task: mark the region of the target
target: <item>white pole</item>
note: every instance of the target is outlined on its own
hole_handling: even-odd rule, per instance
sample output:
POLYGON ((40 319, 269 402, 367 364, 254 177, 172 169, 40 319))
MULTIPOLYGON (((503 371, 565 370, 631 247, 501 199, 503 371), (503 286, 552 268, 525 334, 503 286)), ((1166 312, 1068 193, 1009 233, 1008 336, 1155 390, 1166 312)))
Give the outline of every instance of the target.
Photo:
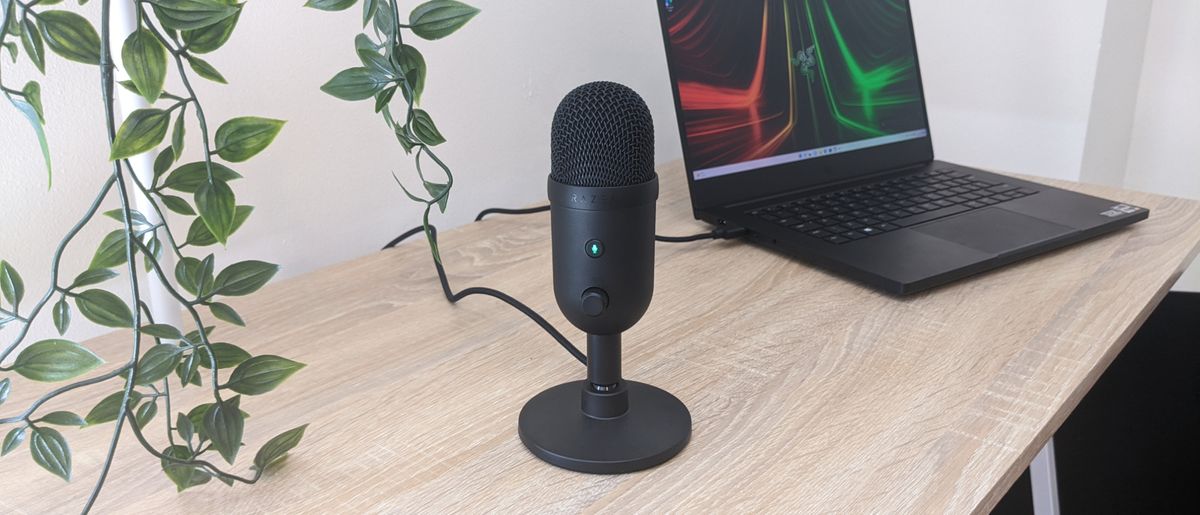
MULTIPOLYGON (((155 321, 159 323, 169 324, 182 329, 182 314, 181 309, 156 275, 151 269, 146 278, 146 302, 155 321)), ((113 6, 110 48, 114 49, 114 58, 120 55, 119 51, 126 37, 138 28, 134 2, 115 2, 113 6)), ((128 158, 133 172, 143 184, 149 185, 153 178, 153 160, 156 154, 152 151, 128 158)), ((137 109, 148 107, 148 103, 139 95, 119 86, 114 88, 117 93, 118 106, 123 119, 137 109)), ((136 209, 152 224, 157 224, 163 221, 152 206, 149 199, 135 186, 130 189, 136 209)), ((167 248, 158 262, 168 276, 173 273, 175 266, 174 254, 167 248)), ((115 71, 118 80, 125 80, 129 77, 120 64, 115 71)), ((163 245, 168 245, 166 238, 162 236, 163 245)))

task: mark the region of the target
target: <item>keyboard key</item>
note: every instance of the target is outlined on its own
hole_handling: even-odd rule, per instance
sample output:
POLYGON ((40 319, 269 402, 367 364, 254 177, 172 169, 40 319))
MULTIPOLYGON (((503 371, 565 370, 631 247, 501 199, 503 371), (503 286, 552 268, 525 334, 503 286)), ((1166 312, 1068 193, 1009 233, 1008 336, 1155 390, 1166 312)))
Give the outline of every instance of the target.
POLYGON ((904 218, 893 221, 894 224, 902 227, 906 227, 948 216, 970 210, 966 207, 959 205, 927 212, 904 218))
POLYGON ((987 207, 985 206, 987 205, 977 201, 969 201, 965 203, 964 204, 964 205, 970 208, 976 209, 978 208, 987 207))
POLYGON ((820 229, 815 230, 805 233, 811 236, 817 238, 825 238, 833 234, 828 231, 820 229))
POLYGON ((994 193, 1002 193, 1013 190, 1018 188, 1015 186, 1007 184, 1001 184, 988 188, 987 192, 988 191, 994 193))
POLYGON ((882 231, 890 231, 895 230, 900 228, 899 226, 889 223, 885 223, 877 224, 876 228, 882 231))
POLYGON ((835 235, 825 237, 825 241, 835 244, 842 244, 851 241, 850 239, 841 236, 835 235))
POLYGON ((883 233, 883 231, 877 228, 868 226, 863 228, 858 231, 864 235, 871 236, 883 233))
POLYGON ((804 223, 796 224, 791 227, 794 230, 804 232, 820 229, 822 226, 819 224, 811 222, 806 222, 804 223))
POLYGON ((849 231, 839 234, 843 237, 853 240, 861 239, 866 237, 866 235, 860 232, 856 231, 849 231))

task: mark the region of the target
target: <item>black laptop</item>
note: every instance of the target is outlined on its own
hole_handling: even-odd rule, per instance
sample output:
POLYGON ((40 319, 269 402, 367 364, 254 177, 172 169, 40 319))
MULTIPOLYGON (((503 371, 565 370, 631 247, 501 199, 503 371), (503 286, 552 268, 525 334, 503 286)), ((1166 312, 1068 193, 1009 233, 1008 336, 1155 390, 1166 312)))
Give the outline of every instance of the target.
POLYGON ((715 224, 730 224, 748 229, 753 240, 893 294, 910 294, 1102 234, 1147 218, 1146 209, 934 159, 909 6, 906 0, 658 0, 694 216, 715 224))

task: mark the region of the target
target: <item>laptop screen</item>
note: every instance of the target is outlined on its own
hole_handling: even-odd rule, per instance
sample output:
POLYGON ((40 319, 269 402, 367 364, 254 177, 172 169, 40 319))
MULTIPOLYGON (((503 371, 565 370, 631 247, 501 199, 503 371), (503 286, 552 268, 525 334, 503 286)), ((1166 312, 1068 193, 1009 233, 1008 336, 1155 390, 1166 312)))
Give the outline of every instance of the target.
POLYGON ((664 3, 665 31, 677 90, 687 158, 695 181, 929 137, 906 0, 851 1, 811 0, 659 0, 664 3))

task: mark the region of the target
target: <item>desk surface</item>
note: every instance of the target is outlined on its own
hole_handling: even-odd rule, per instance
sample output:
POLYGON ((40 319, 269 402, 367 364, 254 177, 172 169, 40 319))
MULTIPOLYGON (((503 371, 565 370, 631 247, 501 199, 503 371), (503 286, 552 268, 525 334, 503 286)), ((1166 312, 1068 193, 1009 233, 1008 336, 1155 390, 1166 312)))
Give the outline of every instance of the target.
MULTIPOLYGON (((1147 194, 1043 181, 1148 207, 1151 219, 1120 232, 910 298, 890 298, 759 248, 729 241, 658 245, 656 296, 646 316, 625 338, 625 376, 666 388, 688 404, 694 419, 693 441, 676 459, 650 471, 618 476, 590 476, 557 469, 532 458, 516 437, 517 415, 526 400, 548 386, 583 377, 584 369, 532 323, 492 298, 472 297, 453 307, 442 299, 423 239, 276 284, 235 305, 251 328, 221 327, 218 337, 261 353, 279 353, 310 365, 273 393, 244 399, 249 450, 281 431, 310 421, 307 437, 285 464, 257 485, 227 488, 217 482, 179 494, 127 433, 99 505, 100 512, 314 512, 603 511, 984 512, 994 505, 1149 314, 1196 252, 1200 236, 1200 203, 1147 194)), ((548 214, 497 217, 442 234, 442 253, 455 287, 495 286, 528 303, 582 346, 584 340, 561 316, 551 295, 548 214)), ((36 468, 24 449, 0 461, 0 507, 38 512, 77 512, 96 475, 110 429, 66 430, 75 455, 75 481, 68 485, 36 468)), ((665 165, 658 227, 661 234, 687 234, 702 228, 691 218, 680 164, 665 165)), ((109 336, 94 342, 111 363, 120 363, 125 337, 109 336)), ((48 408, 85 411, 90 405, 76 396, 48 408)), ((28 400, 17 387, 6 409, 28 400)), ((115 389, 115 383, 87 393, 91 399, 115 389)), ((253 452, 242 452, 238 464, 247 469, 253 452)))

